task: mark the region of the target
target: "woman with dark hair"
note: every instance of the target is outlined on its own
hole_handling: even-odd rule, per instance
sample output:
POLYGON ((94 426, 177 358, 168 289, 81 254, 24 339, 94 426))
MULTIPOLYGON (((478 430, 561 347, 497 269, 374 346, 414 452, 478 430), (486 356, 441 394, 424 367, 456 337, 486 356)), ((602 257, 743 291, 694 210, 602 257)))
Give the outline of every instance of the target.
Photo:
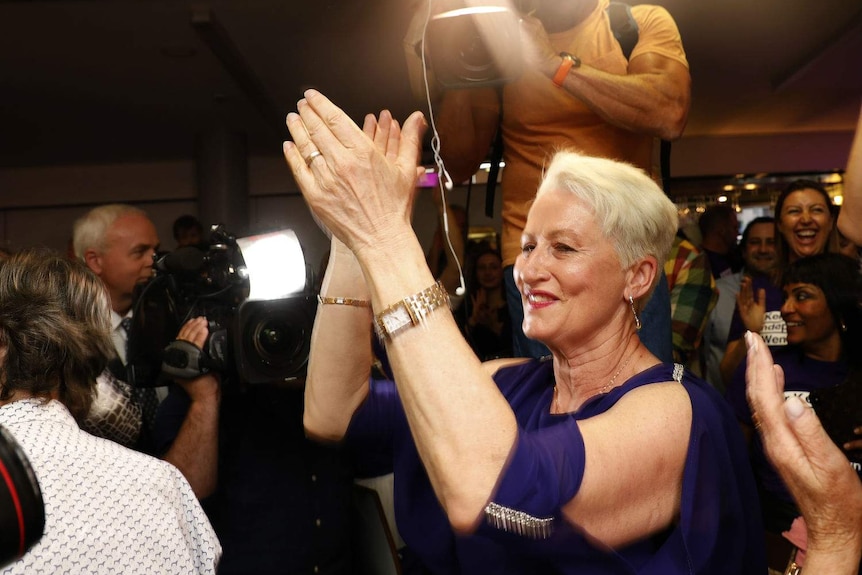
POLYGON ((782 276, 787 266, 798 259, 822 253, 838 253, 838 240, 832 201, 827 191, 820 183, 810 180, 800 179, 791 183, 778 198, 775 208, 776 233, 775 237, 776 265, 771 276, 745 277, 741 282, 728 339, 728 344, 720 369, 725 385, 729 384, 737 368, 744 358, 746 347, 741 338, 746 330, 760 334, 767 345, 774 348, 786 345, 786 327, 780 313, 782 299, 781 288, 782 276))
MULTIPOLYGON (((221 553, 219 542, 188 482, 174 466, 85 432, 79 428, 92 403, 96 379, 113 353, 109 299, 102 281, 81 263, 44 251, 22 251, 0 263, 0 422, 17 440, 29 460, 41 488, 45 509, 45 528, 41 539, 21 559, 6 567, 3 573, 214 573, 221 553)), ((181 338, 200 343, 206 331, 205 325, 189 324, 180 333, 181 338)))
MULTIPOLYGON (((838 386, 847 380, 851 373, 862 368, 862 311, 859 300, 862 289, 862 278, 854 260, 840 254, 821 254, 798 259, 785 269, 783 285, 784 301, 781 312, 787 327, 788 346, 773 351, 774 362, 784 370, 784 398, 797 397, 807 402, 812 391, 838 386)), ((782 532, 790 530, 793 520, 800 515, 797 505, 775 469, 766 458, 760 436, 750 434, 755 424, 745 396, 745 362, 737 370, 727 395, 747 436, 751 437, 752 463, 760 487, 765 527, 772 540, 780 545, 782 532)), ((778 557, 774 565, 783 568, 788 558, 778 557)))
POLYGON ((797 259, 822 253, 834 253, 838 251, 833 204, 831 198, 823 185, 812 180, 801 179, 792 182, 777 199, 775 208, 777 236, 776 249, 778 260, 776 274, 779 279, 787 267, 797 259))

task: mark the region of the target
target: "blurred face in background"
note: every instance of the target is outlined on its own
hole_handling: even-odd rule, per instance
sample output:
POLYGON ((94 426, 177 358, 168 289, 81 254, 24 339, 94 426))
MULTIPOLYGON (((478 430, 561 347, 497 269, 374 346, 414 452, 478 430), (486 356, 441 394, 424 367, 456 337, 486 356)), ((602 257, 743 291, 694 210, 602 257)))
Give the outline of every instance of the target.
POLYGON ((793 192, 787 196, 777 220, 778 229, 789 245, 791 262, 799 258, 818 254, 824 252, 834 224, 831 209, 823 195, 815 189, 804 189, 793 192))
POLYGON ((742 247, 742 254, 747 271, 759 274, 767 274, 774 268, 777 258, 775 248, 775 224, 765 222, 752 225, 748 232, 745 243, 742 247))
POLYGON ((476 277, 478 285, 485 290, 489 290, 499 289, 502 283, 503 276, 502 271, 502 266, 500 258, 495 253, 484 253, 476 260, 476 277))
POLYGON ((722 235, 728 250, 733 249, 737 244, 737 240, 739 232, 739 223, 737 214, 733 212, 725 224, 722 235))

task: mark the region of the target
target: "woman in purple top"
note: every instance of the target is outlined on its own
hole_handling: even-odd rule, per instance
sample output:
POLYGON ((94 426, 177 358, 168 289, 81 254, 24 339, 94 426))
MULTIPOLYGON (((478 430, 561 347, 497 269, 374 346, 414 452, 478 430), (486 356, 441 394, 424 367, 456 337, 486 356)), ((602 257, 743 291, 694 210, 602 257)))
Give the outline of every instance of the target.
MULTIPOLYGON (((783 282, 784 302, 780 310, 787 325, 788 346, 773 352, 774 362, 784 370, 784 398, 798 397, 808 404, 811 391, 835 386, 845 381, 851 369, 862 369, 859 352, 862 348, 862 311, 859 307, 859 299, 862 292, 862 278, 854 260, 841 254, 821 254, 797 260, 786 269, 783 282)), ((727 396, 747 436, 751 437, 752 463, 761 493, 765 529, 777 537, 784 531, 789 530, 794 519, 800 515, 797 505, 778 474, 765 455, 760 435, 752 433, 753 425, 751 412, 745 396, 745 361, 737 370, 727 396)), ((857 464, 856 469, 862 476, 862 469, 857 464)))
POLYGON ((323 95, 310 89, 286 121, 295 141, 285 143, 285 156, 310 208, 333 235, 331 257, 321 290, 306 386, 305 426, 311 436, 391 448, 395 472, 396 517, 401 535, 434 573, 763 573, 765 566, 754 484, 745 460, 744 442, 730 411, 706 384, 683 373, 682 367, 661 364, 638 339, 639 313, 650 294, 677 228, 677 209, 646 174, 625 164, 561 151, 550 161, 527 220, 515 274, 525 308, 524 333, 547 344, 553 355, 545 361, 503 360, 479 363, 447 309, 448 297, 434 281, 409 221, 424 119, 416 112, 400 127, 387 112, 367 117, 362 131, 323 95), (369 326, 372 320, 386 350, 394 379, 370 381, 372 351, 369 326))

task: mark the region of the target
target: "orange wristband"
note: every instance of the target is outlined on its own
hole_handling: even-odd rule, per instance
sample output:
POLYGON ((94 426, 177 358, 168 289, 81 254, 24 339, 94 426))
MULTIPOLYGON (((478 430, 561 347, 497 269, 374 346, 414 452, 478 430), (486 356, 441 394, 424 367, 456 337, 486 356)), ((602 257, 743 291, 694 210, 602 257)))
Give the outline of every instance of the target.
POLYGON ((553 82, 557 87, 561 87, 570 71, 574 67, 580 67, 581 63, 579 58, 566 52, 561 52, 559 55, 561 56, 562 60, 558 69, 553 78, 553 82))

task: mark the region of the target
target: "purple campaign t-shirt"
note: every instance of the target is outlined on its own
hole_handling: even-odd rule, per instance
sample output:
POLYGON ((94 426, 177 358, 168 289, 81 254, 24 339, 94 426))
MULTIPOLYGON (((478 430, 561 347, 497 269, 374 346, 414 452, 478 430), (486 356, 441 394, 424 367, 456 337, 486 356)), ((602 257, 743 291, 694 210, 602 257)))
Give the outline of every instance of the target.
MULTIPOLYGON (((785 380, 785 400, 793 396, 798 397, 810 405, 808 397, 810 392, 817 389, 829 388, 844 382, 848 373, 848 367, 845 361, 827 362, 806 357, 797 346, 786 346, 773 352, 773 361, 783 368, 785 380)), ((752 437, 751 456, 752 463, 758 483, 762 489, 771 495, 785 502, 795 504, 782 480, 766 458, 759 434, 754 433, 752 437)), ((726 392, 726 397, 730 403, 739 421, 749 426, 753 426, 750 408, 745 397, 745 370, 747 364, 744 360, 735 373, 732 381, 726 392)))

